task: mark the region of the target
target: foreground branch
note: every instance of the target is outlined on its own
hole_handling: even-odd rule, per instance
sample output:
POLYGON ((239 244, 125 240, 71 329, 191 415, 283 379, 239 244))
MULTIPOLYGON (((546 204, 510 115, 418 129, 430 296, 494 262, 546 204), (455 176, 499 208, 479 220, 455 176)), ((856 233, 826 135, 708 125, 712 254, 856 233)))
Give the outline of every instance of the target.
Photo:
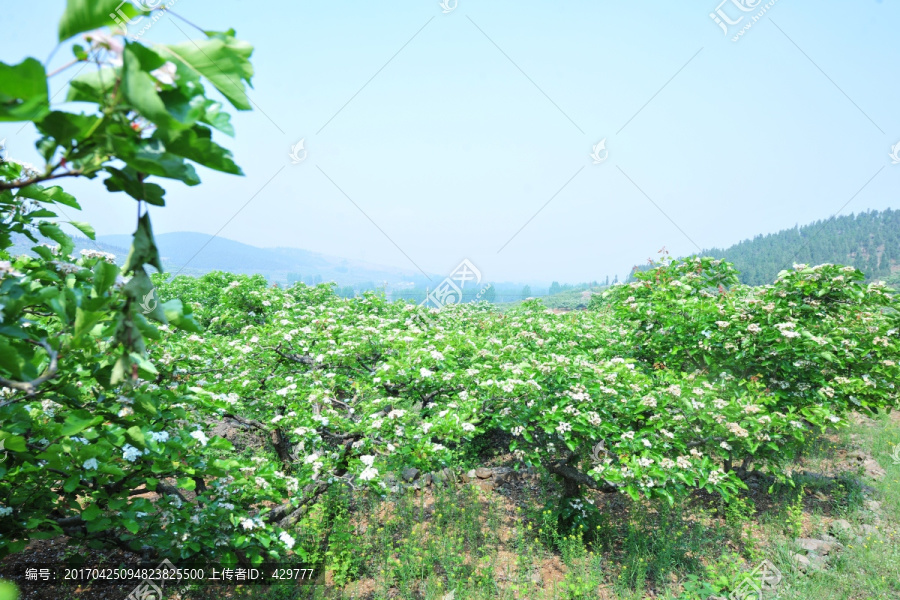
POLYGON ((567 492, 577 490, 577 486, 582 485, 594 490, 606 493, 618 492, 618 488, 605 482, 599 482, 590 476, 569 464, 570 461, 560 459, 551 461, 544 463, 545 468, 551 473, 562 477, 566 486, 567 492))
MULTIPOLYGON (((47 353, 50 358, 50 362, 47 368, 42 375, 30 381, 21 382, 10 380, 0 377, 0 386, 19 391, 25 392, 27 398, 34 395, 39 386, 55 377, 58 371, 58 353, 44 340, 37 342, 32 341, 31 343, 41 346, 47 353)), ((17 401, 17 398, 0 403, 0 408, 13 403, 17 401)))

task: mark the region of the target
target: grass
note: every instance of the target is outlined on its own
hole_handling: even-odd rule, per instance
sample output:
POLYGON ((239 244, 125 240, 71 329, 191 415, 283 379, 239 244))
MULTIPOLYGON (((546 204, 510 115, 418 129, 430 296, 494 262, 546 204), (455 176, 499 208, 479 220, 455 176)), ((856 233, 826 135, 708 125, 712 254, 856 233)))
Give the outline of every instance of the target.
MULTIPOLYGON (((779 486, 768 492, 768 483, 757 484, 745 497, 724 507, 716 497, 699 495, 673 507, 657 502, 635 503, 623 496, 599 497, 573 529, 561 532, 554 505, 559 493, 554 483, 535 479, 510 490, 483 490, 475 486, 441 487, 379 498, 335 494, 304 523, 308 535, 302 543, 324 563, 323 586, 243 589, 232 596, 269 600, 323 599, 579 599, 636 600, 650 597, 671 600, 705 600, 710 595, 727 596, 763 558, 772 561, 783 574, 778 600, 900 599, 900 546, 897 517, 900 512, 900 465, 891 464, 892 445, 900 442, 900 419, 883 415, 822 437, 800 461, 793 486, 779 486), (843 537, 844 548, 825 570, 802 574, 792 563, 796 537, 821 537, 834 519, 847 519, 854 527, 873 526, 862 538, 843 537), (881 480, 861 480, 857 472, 834 472, 849 449, 862 449, 876 458, 887 473, 881 480), (832 471, 832 478, 809 476, 832 471), (880 510, 873 512, 871 500, 880 502, 880 510)), ((184 598, 222 598, 221 592, 204 588, 191 591, 184 598)))

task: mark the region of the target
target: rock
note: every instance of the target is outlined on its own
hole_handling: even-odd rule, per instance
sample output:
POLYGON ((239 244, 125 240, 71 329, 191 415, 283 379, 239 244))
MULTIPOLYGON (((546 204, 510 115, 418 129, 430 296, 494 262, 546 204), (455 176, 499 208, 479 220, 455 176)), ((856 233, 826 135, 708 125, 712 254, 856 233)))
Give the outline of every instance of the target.
POLYGON ((844 548, 840 543, 808 538, 798 538, 796 541, 800 548, 804 550, 809 554, 827 555, 837 550, 838 551, 844 548))
POLYGON ((492 490, 496 486, 495 482, 489 479, 482 479, 477 481, 477 483, 482 489, 487 490, 492 490))
POLYGON ((431 473, 426 473, 423 479, 426 486, 428 486, 432 485, 433 479, 433 474, 431 473))
POLYGON ((492 477, 493 473, 492 469, 482 467, 475 469, 475 475, 480 479, 488 479, 492 477))
POLYGON ((814 554, 810 554, 808 558, 810 562, 810 568, 814 571, 822 571, 827 569, 827 563, 824 557, 814 554))
POLYGON ((834 521, 830 524, 830 531, 834 534, 839 536, 842 535, 846 535, 850 534, 852 530, 852 526, 847 520, 843 519, 839 519, 834 521))
POLYGON ((868 524, 864 524, 859 527, 863 533, 863 534, 871 536, 878 536, 879 531, 877 527, 868 524))
POLYGON ((418 469, 411 467, 403 470, 401 473, 403 480, 407 482, 411 482, 415 480, 418 476, 420 472, 418 469))
POLYGON ((804 573, 808 571, 811 566, 810 560, 806 556, 799 554, 793 553, 791 557, 793 561, 799 570, 804 573))
POLYGON ((543 581, 542 575, 539 571, 535 571, 531 574, 530 578, 531 582, 537 585, 541 585, 543 581))
POLYGON ((473 469, 465 473, 462 478, 464 482, 470 482, 476 479, 477 478, 476 471, 473 469))
POLYGON ((881 502, 873 500, 868 500, 863 503, 867 509, 872 512, 877 512, 875 513, 881 512, 881 502))

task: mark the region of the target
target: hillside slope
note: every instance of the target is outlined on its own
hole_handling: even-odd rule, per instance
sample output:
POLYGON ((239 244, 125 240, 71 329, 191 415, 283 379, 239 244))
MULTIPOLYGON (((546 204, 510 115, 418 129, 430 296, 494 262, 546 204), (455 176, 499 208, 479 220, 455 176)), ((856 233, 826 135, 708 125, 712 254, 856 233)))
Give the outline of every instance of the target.
POLYGON ((741 281, 752 286, 773 282, 779 271, 790 268, 795 263, 819 264, 824 263, 837 263, 851 265, 860 269, 872 280, 896 281, 900 276, 900 211, 888 209, 832 218, 746 240, 725 249, 714 248, 702 251, 703 255, 719 257, 733 263, 741 273, 741 281))

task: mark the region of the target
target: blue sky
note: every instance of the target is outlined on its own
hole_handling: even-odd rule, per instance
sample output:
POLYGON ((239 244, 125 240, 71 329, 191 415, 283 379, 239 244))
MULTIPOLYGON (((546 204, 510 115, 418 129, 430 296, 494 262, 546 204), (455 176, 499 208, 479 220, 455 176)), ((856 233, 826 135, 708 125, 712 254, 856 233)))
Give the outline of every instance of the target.
MULTIPOLYGON (((218 140, 231 148, 247 176, 240 178, 199 169, 204 183, 194 189, 166 181, 168 207, 150 210, 156 231, 201 231, 259 246, 288 246, 440 274, 448 273, 466 257, 490 280, 580 281, 624 274, 665 245, 673 254, 685 254, 842 213, 896 207, 900 165, 891 165, 890 148, 900 140, 900 46, 897 42, 900 2, 777 2, 735 43, 730 37, 767 4, 742 0, 755 9, 744 13, 730 0, 719 7, 730 19, 745 18, 726 35, 710 17, 719 2, 663 3, 639 2, 480 2, 461 0, 445 15, 436 0, 380 2, 260 2, 177 0, 171 11, 209 30, 230 28, 255 46, 252 100, 259 110, 235 115, 236 138, 218 140), (292 165, 288 151, 301 138, 309 155, 302 163, 292 165), (590 156, 592 146, 605 137, 608 158, 595 166, 590 156)), ((30 55, 45 60, 55 45, 56 22, 65 4, 63 0, 6 5, 0 59, 10 64, 30 55)), ((83 201, 83 215, 102 234, 132 231, 135 211, 131 200, 93 181, 65 183, 83 201)), ((145 43, 179 42, 199 32, 166 14, 142 38, 145 43)), ((34 161, 34 130, 2 123, 0 133, 13 157, 34 161)), ((60 48, 48 69, 64 64, 71 54, 60 48)), ((51 93, 65 84, 70 72, 52 78, 51 93)))

